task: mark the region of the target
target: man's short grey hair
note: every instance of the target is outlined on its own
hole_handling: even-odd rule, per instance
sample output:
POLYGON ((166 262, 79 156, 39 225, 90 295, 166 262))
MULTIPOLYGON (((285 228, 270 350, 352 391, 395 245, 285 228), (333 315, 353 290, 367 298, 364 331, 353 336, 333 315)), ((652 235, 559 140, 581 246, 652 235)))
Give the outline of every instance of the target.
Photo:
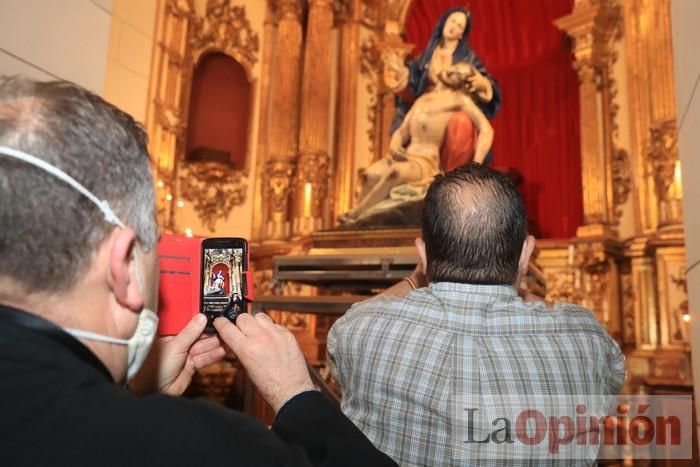
MULTIPOLYGON (((89 91, 66 81, 39 82, 25 78, 0 76, 0 144, 32 154, 64 171, 101 199, 107 200, 122 222, 134 229, 145 250, 152 248, 157 240, 153 179, 150 167, 145 130, 133 118, 89 91)), ((69 289, 88 268, 99 245, 115 226, 106 221, 100 210, 84 196, 61 180, 28 163, 0 155, 0 278, 8 278, 25 288, 25 292, 54 292, 69 289)))

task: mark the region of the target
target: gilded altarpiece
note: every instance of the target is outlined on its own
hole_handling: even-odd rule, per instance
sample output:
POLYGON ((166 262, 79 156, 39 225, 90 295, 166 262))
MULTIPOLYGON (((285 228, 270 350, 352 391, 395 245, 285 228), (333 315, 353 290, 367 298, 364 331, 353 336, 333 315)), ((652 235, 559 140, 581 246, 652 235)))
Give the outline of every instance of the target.
MULTIPOLYGON (((677 152, 669 8, 669 1, 617 0, 577 0, 571 14, 556 21, 556 25, 572 39, 573 66, 579 78, 584 220, 573 239, 540 241, 536 261, 545 275, 547 286, 546 299, 577 302, 591 309, 628 354, 629 390, 636 390, 640 386, 654 386, 661 378, 681 386, 690 385, 687 296, 685 289, 680 174, 677 152), (622 118, 630 133, 629 141, 622 145, 619 126, 622 118), (625 216, 633 220, 621 235, 620 221, 625 216)), ((370 96, 369 106, 357 110, 369 121, 368 147, 355 149, 368 151, 374 159, 385 151, 388 143, 382 137, 387 117, 393 115, 393 106, 382 83, 382 50, 390 49, 406 56, 413 47, 399 38, 411 1, 375 2, 366 0, 363 4, 362 26, 368 31, 360 45, 360 71, 369 83, 365 90, 370 96)))
POLYGON ((581 282, 584 293, 574 297, 576 301, 592 308, 622 345, 627 355, 628 390, 639 390, 640 385, 650 390, 659 383, 690 387, 687 298, 684 289, 684 241, 682 227, 680 172, 677 153, 669 1, 607 0, 577 0, 572 14, 555 23, 573 39, 574 67, 579 74, 581 107, 582 163, 585 220, 573 242, 576 246, 575 263, 591 280, 581 282), (631 139, 629 148, 620 149, 616 119, 619 108, 615 101, 618 85, 610 71, 618 58, 613 45, 622 40, 626 80, 621 83, 630 106, 626 113, 631 139), (623 209, 631 214, 635 225, 631 235, 621 238, 616 228, 623 209), (612 326, 605 318, 616 312, 616 322, 612 326))
POLYGON ((187 161, 185 155, 187 122, 193 76, 196 65, 204 55, 215 52, 222 53, 232 58, 242 66, 250 83, 254 84, 252 69, 258 60, 259 38, 247 19, 245 8, 228 0, 206 0, 203 12, 198 12, 194 0, 179 1, 167 0, 160 4, 157 27, 157 42, 153 61, 147 120, 150 139, 150 146, 157 186, 159 223, 166 231, 183 233, 184 227, 177 225, 178 208, 182 208, 185 202, 191 203, 201 224, 209 231, 215 231, 217 221, 227 218, 233 208, 245 203, 250 166, 250 149, 245 149, 248 155, 244 168, 236 170, 227 163, 211 161, 187 161))
MULTIPOLYGON (((579 84, 584 221, 574 238, 539 241, 536 261, 546 281, 545 299, 577 302, 591 309, 627 353, 628 391, 655 385, 660 377, 682 386, 690 384, 687 305, 682 224, 680 176, 677 153, 670 34, 669 0, 576 0, 572 13, 554 23, 570 37, 579 84), (620 220, 624 215, 634 218, 632 234, 621 235, 620 220), (623 118, 631 134, 629 146, 622 145, 618 126, 623 118), (628 108, 620 108, 620 93, 624 91, 628 108), (623 66, 624 76, 614 71, 623 66)), ((393 113, 393 96, 384 88, 382 50, 392 50, 406 56, 413 47, 400 39, 411 0, 268 0, 264 30, 261 71, 252 243, 251 252, 256 272, 256 292, 260 295, 312 295, 325 293, 309 286, 277 283, 272 274, 272 257, 291 253, 305 254, 322 235, 314 237, 313 230, 332 226, 336 215, 352 207, 359 152, 370 154, 368 162, 384 153, 388 145, 386 129, 393 113), (337 63, 338 82, 336 90, 310 85, 329 81, 332 63, 337 63), (335 106, 316 94, 336 91, 335 106), (338 47, 328 51, 331 33, 338 30, 338 47), (339 131, 331 135, 328 129, 331 114, 339 131), (284 76, 283 80, 273 83, 273 76, 284 76)), ((163 194, 170 193, 178 175, 178 152, 182 139, 189 76, 195 56, 190 41, 194 15, 187 2, 167 1, 164 18, 159 23, 159 49, 154 70, 152 117, 149 121, 154 162, 163 194)), ((295 332, 312 364, 323 364, 326 333, 333 320, 308 314, 273 312, 273 316, 295 332)), ((370 239, 338 235, 323 248, 362 247, 379 242, 408 245, 415 231, 400 238, 381 233, 370 239)), ((251 65, 257 60, 257 47, 248 54, 233 55, 239 62, 251 65)), ((159 214, 166 227, 173 205, 161 201, 159 214)))

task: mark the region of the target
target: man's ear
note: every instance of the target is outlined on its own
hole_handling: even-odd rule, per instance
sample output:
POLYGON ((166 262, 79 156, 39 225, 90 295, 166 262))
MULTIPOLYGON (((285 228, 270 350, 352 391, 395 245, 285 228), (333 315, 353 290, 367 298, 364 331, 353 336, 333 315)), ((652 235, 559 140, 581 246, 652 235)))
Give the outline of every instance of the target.
POLYGON ((417 252, 419 257, 419 261, 421 262, 423 271, 427 276, 427 259, 425 243, 421 237, 415 238, 415 244, 417 252))
POLYGON ((528 234, 523 244, 519 261, 519 270, 518 268, 519 275, 523 276, 527 274, 529 262, 534 250, 536 242, 534 236, 528 234))
POLYGON ((109 258, 109 286, 117 301, 121 306, 134 311, 140 311, 144 303, 144 297, 136 278, 138 273, 135 271, 138 266, 134 260, 133 248, 136 248, 136 236, 134 232, 130 227, 116 229, 113 231, 110 245, 109 258))

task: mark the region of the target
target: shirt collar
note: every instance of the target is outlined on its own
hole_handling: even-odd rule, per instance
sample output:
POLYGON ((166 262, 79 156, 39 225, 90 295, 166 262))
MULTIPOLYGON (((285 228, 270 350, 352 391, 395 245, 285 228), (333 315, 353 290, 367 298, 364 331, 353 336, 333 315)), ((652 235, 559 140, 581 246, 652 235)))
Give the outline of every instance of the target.
POLYGON ((472 295, 480 295, 485 297, 489 302, 494 301, 514 299, 518 296, 516 289, 509 285, 489 285, 451 282, 431 282, 428 288, 435 294, 439 296, 444 295, 463 295, 467 296, 472 295))

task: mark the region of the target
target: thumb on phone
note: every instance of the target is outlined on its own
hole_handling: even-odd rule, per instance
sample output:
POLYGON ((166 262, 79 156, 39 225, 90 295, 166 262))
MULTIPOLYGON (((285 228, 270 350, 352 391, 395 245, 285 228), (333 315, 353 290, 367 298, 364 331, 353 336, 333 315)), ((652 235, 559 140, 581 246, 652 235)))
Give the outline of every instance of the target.
POLYGON ((186 355, 189 351, 190 347, 199 339, 203 332, 206 325, 207 319, 202 313, 197 313, 188 323, 179 334, 178 334, 169 342, 169 346, 174 355, 178 354, 182 354, 186 355))

